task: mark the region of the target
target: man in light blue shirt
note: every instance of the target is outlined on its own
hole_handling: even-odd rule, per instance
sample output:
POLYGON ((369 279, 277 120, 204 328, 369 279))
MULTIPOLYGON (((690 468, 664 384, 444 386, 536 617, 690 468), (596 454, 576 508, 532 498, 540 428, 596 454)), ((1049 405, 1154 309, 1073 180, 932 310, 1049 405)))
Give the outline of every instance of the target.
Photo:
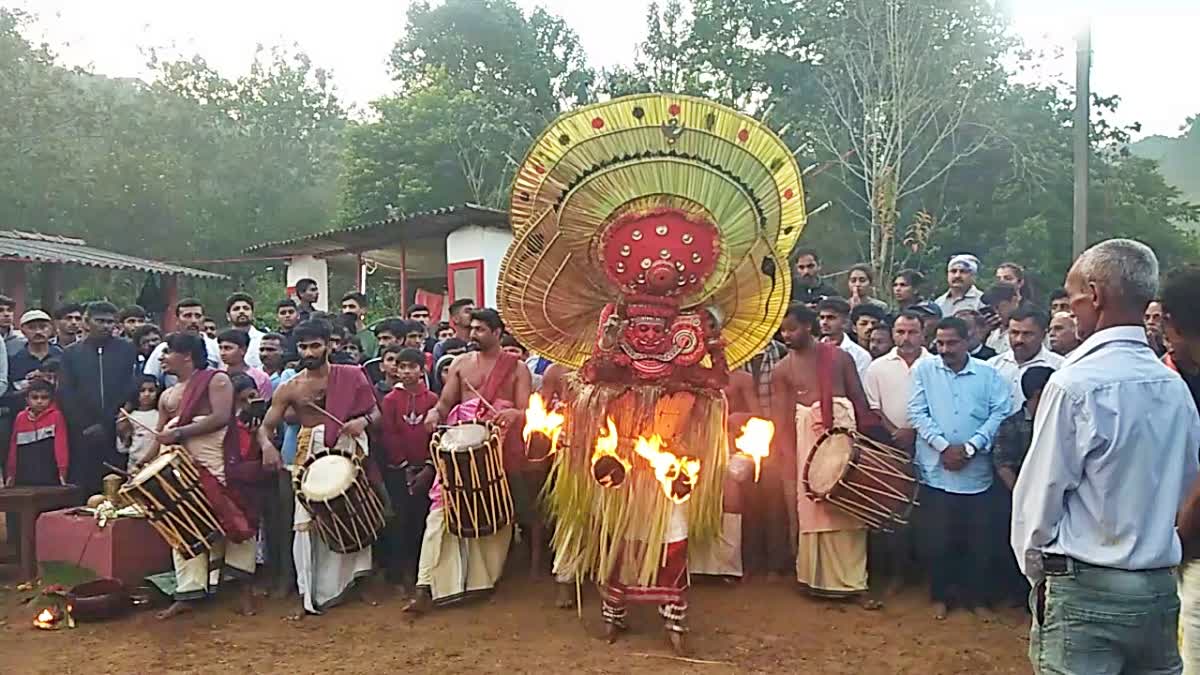
POLYGON ((992 483, 991 449, 997 430, 1011 409, 1011 389, 995 369, 969 356, 968 327, 962 319, 952 316, 938 322, 935 341, 940 358, 922 360, 913 369, 913 382, 908 415, 917 435, 914 458, 921 484, 921 518, 925 525, 925 548, 930 562, 931 590, 935 618, 944 620, 951 600, 968 609, 989 604, 986 569, 990 551, 989 502, 986 493, 992 483), (965 552, 958 542, 966 541, 965 552))
POLYGON ((1136 241, 1116 239, 1099 243, 1083 253, 1066 276, 1066 288, 1082 342, 1042 390, 1030 449, 1014 490, 1011 544, 1021 569, 1035 586, 1030 654, 1035 671, 1059 673, 1180 673, 1177 638, 1179 604, 1173 571, 1181 559, 1181 543, 1174 527, 1177 511, 1199 470, 1200 418, 1185 383, 1158 360, 1148 344, 1142 324, 1143 309, 1157 293, 1158 263, 1152 250, 1136 241))

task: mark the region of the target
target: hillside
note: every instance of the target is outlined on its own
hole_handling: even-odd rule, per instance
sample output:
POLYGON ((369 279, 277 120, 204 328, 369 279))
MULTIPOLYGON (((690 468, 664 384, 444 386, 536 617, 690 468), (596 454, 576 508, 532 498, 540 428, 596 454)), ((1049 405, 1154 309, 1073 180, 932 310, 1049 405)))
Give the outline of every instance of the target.
POLYGON ((1200 115, 1190 117, 1188 128, 1178 137, 1156 136, 1147 137, 1131 145, 1130 148, 1134 155, 1158 161, 1160 165, 1160 171, 1169 183, 1180 189, 1187 200, 1200 203, 1200 115))

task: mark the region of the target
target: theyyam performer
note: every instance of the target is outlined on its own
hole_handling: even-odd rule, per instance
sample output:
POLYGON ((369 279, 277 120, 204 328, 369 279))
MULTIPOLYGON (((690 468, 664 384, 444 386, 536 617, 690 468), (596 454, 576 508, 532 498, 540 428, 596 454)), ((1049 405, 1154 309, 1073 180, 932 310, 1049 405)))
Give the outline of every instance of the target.
POLYGON ((790 291, 787 256, 807 221, 800 172, 788 147, 760 121, 705 99, 646 93, 585 107, 561 116, 539 137, 519 167, 511 199, 511 220, 515 237, 502 266, 498 301, 505 323, 522 344, 573 371, 565 403, 567 420, 545 501, 555 523, 556 570, 596 581, 601 587, 603 617, 610 642, 626 627, 627 602, 657 603, 673 648, 682 653, 686 629, 689 552, 712 546, 721 532, 723 479, 734 440, 727 434, 727 404, 723 391, 730 372, 764 348, 781 323, 790 291))

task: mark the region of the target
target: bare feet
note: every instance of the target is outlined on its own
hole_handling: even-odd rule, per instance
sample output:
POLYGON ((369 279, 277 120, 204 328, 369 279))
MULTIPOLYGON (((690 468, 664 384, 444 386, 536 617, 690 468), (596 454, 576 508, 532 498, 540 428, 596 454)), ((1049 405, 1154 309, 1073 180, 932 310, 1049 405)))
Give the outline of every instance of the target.
POLYGON ((190 602, 182 601, 175 601, 166 609, 159 612, 155 615, 158 620, 166 620, 193 611, 193 608, 190 602))
POLYGON ((303 598, 302 596, 298 602, 293 611, 284 618, 288 621, 299 622, 303 620, 307 614, 303 598))
POLYGON ((605 623, 605 639, 608 644, 614 644, 617 640, 622 630, 618 625, 611 623, 605 623))
POLYGON ((674 652, 678 656, 686 656, 687 652, 684 637, 684 633, 668 629, 666 632, 667 634, 668 640, 674 652))
POLYGON ((242 590, 239 596, 239 605, 237 613, 246 616, 254 616, 256 612, 254 599, 255 589, 248 585, 242 590))
POLYGON ((565 583, 556 583, 557 589, 555 605, 557 609, 573 609, 576 605, 576 597, 573 584, 565 583))
POLYGON ((991 608, 987 607, 977 607, 972 612, 986 623, 996 622, 999 618, 991 608))
POLYGON ((860 598, 859 603, 862 609, 869 611, 877 611, 882 609, 884 605, 882 601, 878 599, 866 596, 860 598))
POLYGON ((935 620, 941 621, 945 620, 948 614, 948 610, 947 605, 943 602, 935 602, 933 606, 934 610, 934 614, 933 615, 935 620))
POLYGON ((432 609, 432 600, 431 593, 428 587, 417 587, 414 597, 409 602, 405 604, 401 611, 416 616, 423 615, 432 609))

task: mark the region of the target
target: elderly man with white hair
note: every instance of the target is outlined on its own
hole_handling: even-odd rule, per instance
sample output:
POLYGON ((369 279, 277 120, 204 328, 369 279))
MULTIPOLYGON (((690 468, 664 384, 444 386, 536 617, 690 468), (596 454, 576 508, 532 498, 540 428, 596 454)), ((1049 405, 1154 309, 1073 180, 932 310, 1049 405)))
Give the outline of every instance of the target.
POLYGON ((1085 250, 1069 271, 1065 285, 1082 343, 1065 361, 1043 389, 1027 458, 1014 489, 1011 543, 1019 565, 1033 586, 1030 657, 1036 673, 1179 673, 1182 669, 1177 640, 1179 601, 1173 569, 1181 562, 1181 542, 1175 528, 1176 512, 1200 470, 1200 416, 1185 383, 1157 359, 1147 342, 1142 315, 1147 303, 1156 296, 1159 272, 1156 256, 1146 245, 1128 239, 1111 239, 1085 250))
POLYGON ((951 257, 947 266, 947 274, 948 290, 933 301, 941 310, 943 317, 953 316, 958 311, 968 309, 978 309, 983 303, 982 299, 983 293, 975 285, 975 281, 980 265, 980 261, 976 256, 969 254, 958 254, 951 257))
POLYGON ((1066 356, 1079 346, 1080 340, 1077 334, 1077 328, 1074 316, 1067 312, 1059 312, 1054 314, 1050 321, 1048 332, 1048 346, 1051 351, 1061 356, 1066 356))

